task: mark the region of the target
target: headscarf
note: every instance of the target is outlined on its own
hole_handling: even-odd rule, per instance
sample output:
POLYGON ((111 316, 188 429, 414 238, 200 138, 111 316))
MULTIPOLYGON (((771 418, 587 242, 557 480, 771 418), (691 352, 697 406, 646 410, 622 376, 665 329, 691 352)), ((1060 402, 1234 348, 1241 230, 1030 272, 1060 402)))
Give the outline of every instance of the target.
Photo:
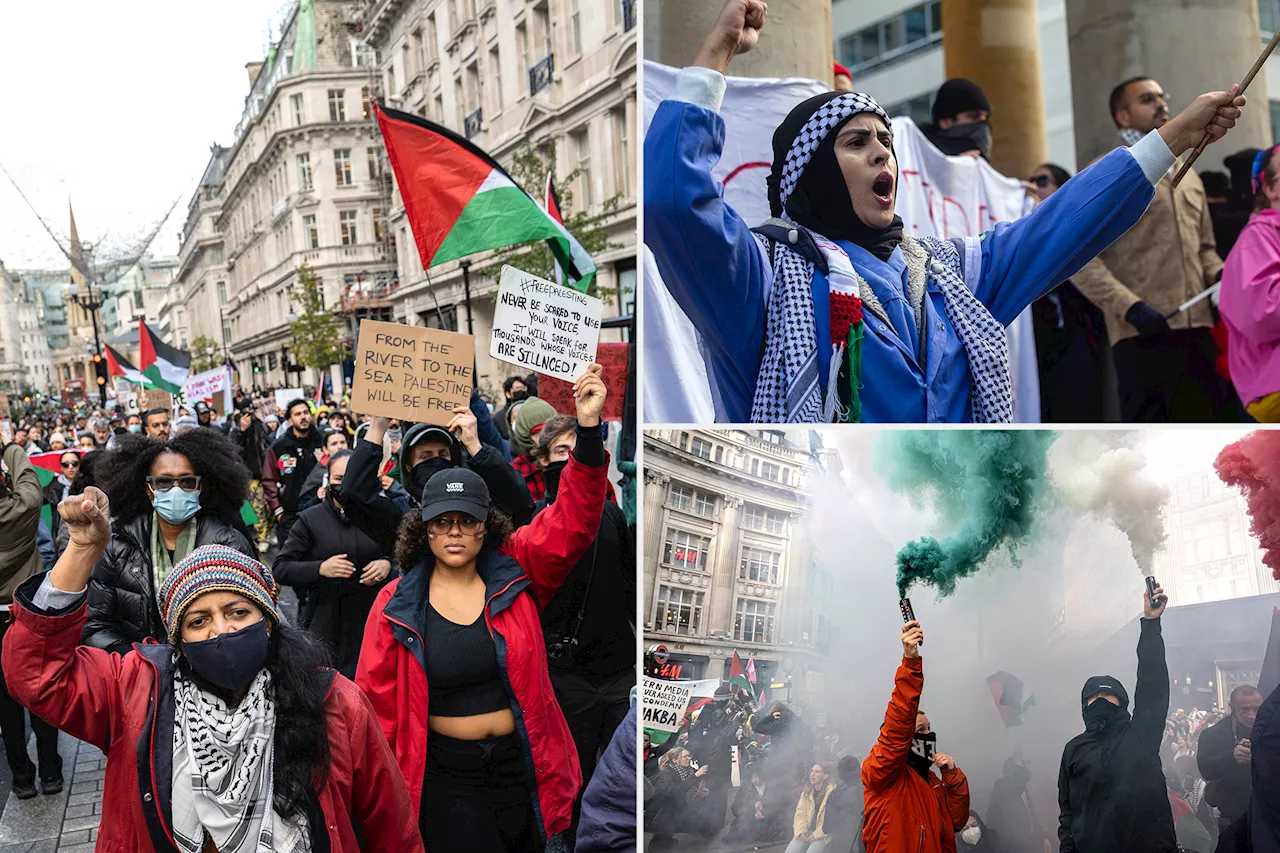
POLYGON ((836 158, 834 148, 839 129, 858 113, 869 112, 876 114, 892 133, 889 117, 874 99, 865 94, 832 91, 811 97, 794 108, 775 131, 773 138, 773 167, 767 183, 772 216, 783 216, 830 239, 848 241, 860 246, 885 261, 901 240, 903 223, 897 215, 886 228, 873 228, 862 222, 853 209, 845 179, 836 158))
POLYGON ((559 414, 551 405, 536 397, 530 397, 523 401, 510 431, 511 443, 520 455, 529 455, 536 444, 536 429, 559 414))

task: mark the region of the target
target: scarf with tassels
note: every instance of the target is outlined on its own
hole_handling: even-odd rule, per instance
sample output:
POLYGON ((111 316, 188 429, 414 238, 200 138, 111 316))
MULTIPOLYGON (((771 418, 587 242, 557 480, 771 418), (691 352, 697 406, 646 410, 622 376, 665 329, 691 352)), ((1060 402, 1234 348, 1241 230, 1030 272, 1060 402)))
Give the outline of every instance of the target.
MULTIPOLYGON (((754 234, 772 267, 773 281, 767 312, 765 349, 754 395, 751 420, 756 423, 806 423, 861 422, 860 390, 865 382, 862 366, 865 311, 869 310, 891 325, 869 285, 857 272, 840 246, 809 232, 825 262, 830 289, 832 350, 829 355, 827 388, 820 388, 815 308, 810 287, 816 266, 791 247, 760 233, 754 234)), ((943 294, 946 313, 965 350, 972 379, 971 402, 973 423, 1011 423, 1013 406, 1006 331, 975 296, 966 282, 960 251, 954 241, 904 236, 900 245, 908 265, 908 290, 914 294, 913 305, 920 329, 926 278, 933 277, 943 294)), ((802 226, 787 222, 797 232, 802 226)))

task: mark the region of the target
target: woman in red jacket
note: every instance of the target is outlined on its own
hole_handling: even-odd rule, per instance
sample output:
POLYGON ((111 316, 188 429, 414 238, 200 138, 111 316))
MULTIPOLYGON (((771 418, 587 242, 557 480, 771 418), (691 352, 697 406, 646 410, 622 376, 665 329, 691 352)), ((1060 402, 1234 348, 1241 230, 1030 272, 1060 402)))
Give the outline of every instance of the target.
POLYGON ((267 851, 423 851, 419 836, 403 819, 409 810, 408 792, 366 700, 350 681, 322 666, 324 651, 305 635, 281 623, 267 567, 231 548, 212 544, 195 549, 170 572, 157 593, 168 644, 137 644, 125 655, 78 645, 86 616, 86 587, 95 563, 111 538, 107 495, 92 486, 59 506, 71 542, 50 573, 33 577, 19 588, 11 608, 15 619, 4 640, 3 667, 12 697, 62 730, 107 752, 97 850, 256 853, 267 851))
POLYGON ((504 515, 492 508, 484 480, 465 467, 451 467, 432 476, 423 491, 421 512, 408 515, 401 524, 395 558, 406 574, 385 587, 374 604, 365 631, 356 680, 370 700, 407 782, 414 816, 427 848, 436 853, 542 850, 547 839, 568 829, 582 778, 574 744, 551 685, 539 615, 598 533, 608 481, 600 418, 607 392, 594 363, 574 385, 579 435, 573 458, 562 472, 558 500, 516 532, 504 515))

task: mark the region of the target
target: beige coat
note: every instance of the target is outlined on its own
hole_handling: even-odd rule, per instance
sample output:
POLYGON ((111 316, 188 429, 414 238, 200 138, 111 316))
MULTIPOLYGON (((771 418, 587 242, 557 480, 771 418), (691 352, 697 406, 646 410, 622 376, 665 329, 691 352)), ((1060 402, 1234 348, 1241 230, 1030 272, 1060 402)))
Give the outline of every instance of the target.
POLYGON ((820 801, 816 803, 817 812, 817 819, 813 822, 814 830, 812 834, 815 839, 825 838, 823 827, 825 816, 825 809, 829 796, 837 785, 829 779, 825 788, 821 792, 808 790, 808 785, 802 795, 797 806, 793 822, 793 830, 796 837, 808 832, 810 824, 813 820, 815 807, 815 796, 820 801))
POLYGON ((3 459, 8 471, 7 476, 8 492, 0 498, 0 603, 10 603, 17 586, 33 575, 42 571, 42 560, 37 547, 37 534, 43 498, 39 479, 26 451, 16 444, 11 443, 4 449, 3 459))
MULTIPOLYGON (((1139 221, 1071 279, 1072 283, 1105 314, 1108 335, 1112 344, 1137 335, 1136 329, 1124 319, 1126 312, 1140 300, 1165 315, 1215 283, 1224 264, 1216 252, 1215 238, 1203 185, 1195 170, 1190 170, 1176 189, 1171 187, 1172 171, 1158 182, 1153 200, 1139 221)), ((1214 323, 1208 299, 1168 321, 1172 329, 1210 328, 1214 323)))

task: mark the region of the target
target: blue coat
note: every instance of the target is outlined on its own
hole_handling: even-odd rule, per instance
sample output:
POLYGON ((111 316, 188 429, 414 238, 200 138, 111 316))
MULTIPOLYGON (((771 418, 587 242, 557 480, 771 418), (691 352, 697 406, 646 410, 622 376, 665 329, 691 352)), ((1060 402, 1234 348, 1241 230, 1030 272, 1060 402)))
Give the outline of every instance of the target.
MULTIPOLYGON (((645 139, 645 243, 652 251, 665 284, 701 336, 718 422, 748 422, 763 353, 771 272, 745 221, 723 201, 723 186, 711 176, 725 143, 725 123, 716 112, 691 103, 668 100, 658 106, 645 139)), ((981 273, 973 292, 1000 323, 1008 325, 1029 305, 1067 279, 1139 220, 1154 195, 1153 185, 1129 149, 1118 149, 1074 177, 1026 218, 998 225, 980 238, 966 238, 974 256, 980 246, 981 273)), ((946 313, 943 294, 931 277, 925 299, 928 347, 923 364, 918 363, 914 347, 891 327, 868 314, 863 348, 862 420, 869 422, 970 422, 970 375, 964 348, 946 313)), ((890 313, 905 287, 907 267, 899 249, 884 263, 856 245, 841 243, 855 267, 890 313)), ((827 280, 818 272, 812 281, 821 387, 826 387, 831 339, 827 280)))
POLYGON ((1251 764, 1252 780, 1251 803, 1249 817, 1253 853, 1280 853, 1280 686, 1276 686, 1258 710, 1251 736, 1252 760, 1251 764))
POLYGON ((636 708, 633 704, 605 750, 583 794, 576 844, 576 853, 633 853, 637 849, 636 768, 637 739, 636 708))

